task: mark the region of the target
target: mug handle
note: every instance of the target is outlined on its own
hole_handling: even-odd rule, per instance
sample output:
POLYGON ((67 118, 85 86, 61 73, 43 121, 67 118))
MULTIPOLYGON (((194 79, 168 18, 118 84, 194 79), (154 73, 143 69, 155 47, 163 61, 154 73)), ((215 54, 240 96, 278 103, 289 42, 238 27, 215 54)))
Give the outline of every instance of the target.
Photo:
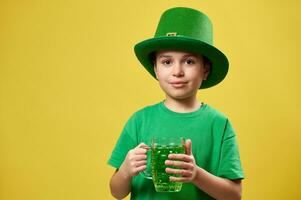
POLYGON ((147 159, 146 168, 143 172, 142 174, 143 174, 145 178, 150 179, 152 179, 151 159, 151 151, 152 153, 151 147, 149 150, 148 148, 146 155, 147 155, 147 159))

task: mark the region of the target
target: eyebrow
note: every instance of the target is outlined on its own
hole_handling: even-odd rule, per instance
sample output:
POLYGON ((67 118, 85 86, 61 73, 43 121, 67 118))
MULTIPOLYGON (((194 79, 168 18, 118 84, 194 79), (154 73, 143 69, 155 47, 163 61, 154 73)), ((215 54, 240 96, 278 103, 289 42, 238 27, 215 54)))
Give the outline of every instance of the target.
MULTIPOLYGON (((184 58, 192 56, 193 57, 198 57, 198 56, 193 54, 187 53, 189 54, 184 54, 183 56, 184 58)), ((165 58, 169 58, 173 56, 166 54, 162 54, 164 55, 160 55, 158 58, 158 59, 164 57, 165 58)))
MULTIPOLYGON (((198 58, 198 56, 193 54, 185 54, 185 56, 184 54, 182 58, 185 59, 191 57, 198 58)), ((172 56, 167 54, 163 55, 165 54, 158 56, 157 60, 158 59, 165 58, 172 58, 172 56)))
POLYGON ((157 58, 164 58, 162 57, 169 58, 173 56, 165 55, 161 55, 157 58))

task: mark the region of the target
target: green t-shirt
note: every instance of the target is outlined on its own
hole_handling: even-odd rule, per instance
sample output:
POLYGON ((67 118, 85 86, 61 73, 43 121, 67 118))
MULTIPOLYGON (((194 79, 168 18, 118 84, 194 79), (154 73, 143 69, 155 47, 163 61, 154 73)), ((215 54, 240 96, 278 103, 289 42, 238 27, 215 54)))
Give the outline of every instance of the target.
MULTIPOLYGON (((229 179, 240 179, 244 178, 240 160, 238 148, 234 131, 228 119, 222 114, 205 103, 196 111, 188 113, 177 113, 170 110, 162 102, 160 103, 146 107, 133 114, 126 124, 119 138, 108 162, 110 165, 118 169, 124 160, 129 150, 135 148, 139 143, 143 142, 149 145, 152 137, 159 137, 178 136, 191 139, 192 143, 192 151, 197 165, 212 174, 221 177, 229 179)), ((156 192, 152 180, 147 179, 141 174, 132 178, 131 199, 144 200, 179 200, 183 199, 196 200, 200 200, 214 199, 191 183, 183 183, 182 191, 174 193, 156 192)))

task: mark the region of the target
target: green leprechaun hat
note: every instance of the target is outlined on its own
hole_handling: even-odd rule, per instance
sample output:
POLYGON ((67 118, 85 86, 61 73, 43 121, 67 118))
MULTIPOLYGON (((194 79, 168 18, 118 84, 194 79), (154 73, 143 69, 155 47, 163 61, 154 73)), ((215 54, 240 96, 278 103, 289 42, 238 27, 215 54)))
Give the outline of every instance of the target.
POLYGON ((162 14, 154 38, 145 40, 135 45, 134 50, 138 59, 141 63, 152 76, 156 78, 152 57, 155 52, 161 50, 177 50, 186 51, 202 55, 209 59, 211 64, 211 71, 207 79, 202 82, 200 89, 211 87, 221 82, 225 77, 228 71, 228 67, 229 65, 227 57, 219 50, 213 46, 213 37, 212 24, 210 20, 206 15, 199 11, 194 9, 182 7, 170 8, 162 14))

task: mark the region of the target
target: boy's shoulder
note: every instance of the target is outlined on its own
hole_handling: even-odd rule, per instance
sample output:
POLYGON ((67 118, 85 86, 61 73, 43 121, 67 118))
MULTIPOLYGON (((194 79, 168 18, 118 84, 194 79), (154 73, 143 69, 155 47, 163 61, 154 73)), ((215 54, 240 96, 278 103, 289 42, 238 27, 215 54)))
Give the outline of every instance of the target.
POLYGON ((206 112, 204 112, 211 116, 215 118, 223 119, 225 120, 229 118, 222 112, 211 106, 207 104, 204 104, 206 112))
MULTIPOLYGON (((202 106, 198 112, 200 115, 204 116, 208 119, 209 118, 216 120, 220 120, 225 121, 223 120, 228 120, 228 117, 222 112, 218 110, 210 105, 206 103, 203 103, 202 106)), ((164 107, 162 106, 163 102, 159 102, 159 103, 154 104, 143 107, 139 109, 135 112, 133 113, 133 117, 138 117, 138 118, 151 115, 160 115, 160 113, 163 114, 164 107)), ((193 115, 196 116, 198 115, 193 115)))
POLYGON ((133 115, 135 116, 139 116, 147 114, 155 113, 159 111, 158 110, 160 106, 160 104, 163 102, 158 102, 160 103, 157 103, 150 105, 145 106, 139 109, 135 112, 134 113, 133 115))

